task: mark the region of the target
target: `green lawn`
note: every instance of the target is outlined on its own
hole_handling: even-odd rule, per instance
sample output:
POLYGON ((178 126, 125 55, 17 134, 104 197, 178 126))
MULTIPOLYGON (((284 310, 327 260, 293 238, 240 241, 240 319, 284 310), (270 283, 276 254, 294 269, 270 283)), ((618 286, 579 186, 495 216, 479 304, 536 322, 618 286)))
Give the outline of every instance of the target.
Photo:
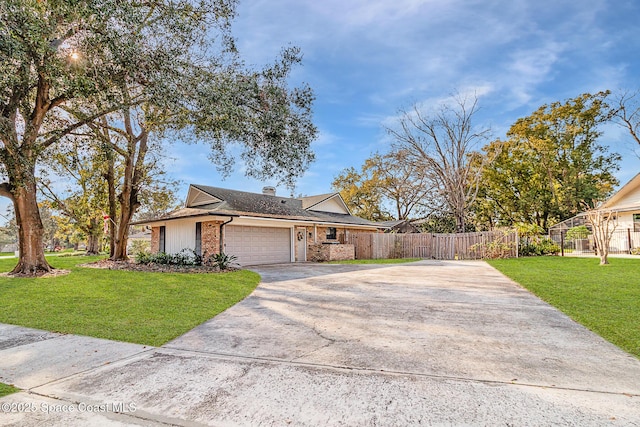
POLYGON ((10 385, 4 384, 5 383, 0 383, 0 398, 11 394, 20 391, 20 390, 10 385))
MULTIPOLYGON (((227 273, 195 274, 169 273, 151 273, 83 268, 75 265, 99 259, 99 257, 53 257, 48 260, 54 267, 72 270, 69 275, 52 278, 29 279, 0 277, 0 322, 65 333, 76 334, 156 346, 163 344, 211 318, 243 299, 255 289, 260 279, 258 274, 244 270, 227 273)), ((0 271, 10 271, 17 261, 10 259, 0 259, 0 271)))
POLYGON ((598 258, 536 257, 516 259, 490 260, 490 264, 541 298, 559 309, 578 322, 630 353, 640 358, 640 259, 609 258, 610 265, 600 267, 598 258))
POLYGON ((331 264, 387 264, 406 263, 420 261, 422 258, 405 258, 401 259, 372 259, 354 260, 332 261, 328 262, 331 264))

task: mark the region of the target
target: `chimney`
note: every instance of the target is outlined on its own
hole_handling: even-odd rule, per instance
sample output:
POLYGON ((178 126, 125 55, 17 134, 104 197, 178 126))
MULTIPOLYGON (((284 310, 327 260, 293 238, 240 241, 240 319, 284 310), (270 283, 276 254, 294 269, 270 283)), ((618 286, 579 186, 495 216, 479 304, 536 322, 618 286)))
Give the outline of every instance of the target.
POLYGON ((276 191, 275 187, 269 186, 265 186, 264 188, 263 186, 262 193, 265 195, 274 196, 276 195, 276 191))

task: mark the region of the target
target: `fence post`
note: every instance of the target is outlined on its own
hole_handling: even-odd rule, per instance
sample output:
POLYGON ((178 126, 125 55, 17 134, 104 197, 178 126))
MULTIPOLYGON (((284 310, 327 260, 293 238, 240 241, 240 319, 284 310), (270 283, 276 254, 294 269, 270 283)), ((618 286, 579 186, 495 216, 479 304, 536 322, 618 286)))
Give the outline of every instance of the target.
POLYGON ((632 245, 631 232, 630 228, 627 228, 628 246, 628 251, 630 255, 632 251, 632 245))
MULTIPOLYGON (((561 230, 561 256, 564 257, 564 230, 561 230)), ((574 249, 575 251, 575 248, 574 249)))

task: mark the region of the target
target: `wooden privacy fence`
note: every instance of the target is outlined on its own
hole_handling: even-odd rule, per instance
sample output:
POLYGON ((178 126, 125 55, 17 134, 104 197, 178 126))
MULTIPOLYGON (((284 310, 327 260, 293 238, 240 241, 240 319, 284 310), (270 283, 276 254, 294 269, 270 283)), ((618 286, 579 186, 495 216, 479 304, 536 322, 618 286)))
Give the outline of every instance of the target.
POLYGON ((345 243, 355 245, 355 259, 415 258, 435 259, 442 260, 518 257, 518 239, 516 231, 492 231, 483 232, 448 234, 421 233, 417 234, 369 233, 353 233, 346 236, 345 243))

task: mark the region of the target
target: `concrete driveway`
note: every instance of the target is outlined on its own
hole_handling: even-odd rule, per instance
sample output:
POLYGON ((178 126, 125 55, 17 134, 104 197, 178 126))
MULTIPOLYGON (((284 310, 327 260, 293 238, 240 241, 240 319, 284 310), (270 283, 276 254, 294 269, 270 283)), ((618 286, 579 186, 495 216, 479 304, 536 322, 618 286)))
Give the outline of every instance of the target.
POLYGON ((113 342, 113 356, 106 361, 89 352, 92 344, 99 348, 105 340, 84 344, 90 360, 61 343, 55 347, 58 359, 47 356, 45 343, 70 338, 66 336, 11 341, 0 353, 0 380, 28 388, 32 391, 6 397, 0 402, 40 409, 44 405, 73 405, 75 412, 0 413, 0 424, 17 425, 337 425, 577 425, 640 425, 640 361, 598 337, 541 301, 482 262, 423 262, 391 266, 303 264, 258 267, 264 281, 250 297, 213 319, 158 349, 113 342), (76 364, 75 370, 58 360, 65 356, 76 364))

